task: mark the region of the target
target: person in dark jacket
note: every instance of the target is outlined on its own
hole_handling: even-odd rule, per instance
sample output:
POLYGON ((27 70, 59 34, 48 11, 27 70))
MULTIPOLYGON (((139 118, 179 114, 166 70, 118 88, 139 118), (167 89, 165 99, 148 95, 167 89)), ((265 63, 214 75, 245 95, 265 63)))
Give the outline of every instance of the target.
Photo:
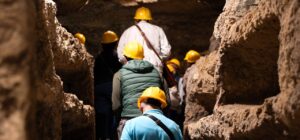
POLYGON ((120 110, 121 114, 121 120, 117 130, 119 138, 120 137, 124 126, 126 121, 135 117, 142 115, 142 112, 138 109, 137 105, 137 101, 142 92, 147 88, 152 86, 159 87, 167 90, 167 86, 163 86, 165 85, 159 73, 150 62, 143 60, 144 54, 143 47, 137 42, 129 42, 124 48, 124 55, 127 61, 117 73, 115 73, 113 80, 112 104, 113 111, 120 110))
POLYGON ((110 31, 106 31, 103 35, 101 41, 102 46, 103 50, 100 55, 97 56, 95 60, 94 75, 95 83, 94 81, 95 86, 95 90, 94 94, 95 100, 96 122, 96 140, 103 139, 101 140, 108 139, 112 139, 113 133, 113 116, 111 102, 112 84, 112 80, 114 73, 120 69, 122 65, 118 60, 117 53, 115 52, 118 41, 118 36, 114 32, 110 31))

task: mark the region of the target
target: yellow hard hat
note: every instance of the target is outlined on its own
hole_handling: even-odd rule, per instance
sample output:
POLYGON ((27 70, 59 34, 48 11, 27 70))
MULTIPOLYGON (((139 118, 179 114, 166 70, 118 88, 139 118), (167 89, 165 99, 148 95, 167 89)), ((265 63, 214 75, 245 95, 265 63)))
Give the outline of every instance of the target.
POLYGON ((85 36, 84 35, 80 33, 76 33, 75 36, 80 42, 80 43, 85 44, 86 40, 85 36))
POLYGON ((193 50, 189 50, 191 51, 188 51, 184 59, 185 60, 189 63, 193 63, 196 62, 196 59, 197 61, 200 57, 200 55, 197 51, 193 50))
POLYGON ((176 70, 173 66, 173 65, 169 63, 168 65, 167 63, 167 66, 171 73, 172 71, 173 75, 176 71, 176 70))
POLYGON ((104 32, 102 36, 101 43, 105 44, 112 43, 118 41, 119 38, 118 37, 116 33, 112 31, 108 30, 109 31, 104 32))
POLYGON ((143 91, 142 95, 139 97, 137 105, 138 105, 138 108, 140 108, 141 102, 142 102, 148 99, 149 98, 155 99, 161 102, 161 108, 165 108, 167 105, 166 99, 165 92, 158 87, 151 87, 147 88, 147 89, 143 91))
POLYGON ((129 43, 125 45, 123 52, 125 56, 133 59, 143 59, 144 57, 144 53, 143 46, 138 43, 137 41, 132 41, 134 42, 129 42, 129 43))
POLYGON ((166 63, 170 63, 175 64, 179 69, 181 65, 179 60, 176 58, 174 58, 170 60, 166 63))
POLYGON ((151 12, 148 8, 144 7, 141 7, 137 9, 135 15, 134 19, 139 20, 152 20, 151 12))

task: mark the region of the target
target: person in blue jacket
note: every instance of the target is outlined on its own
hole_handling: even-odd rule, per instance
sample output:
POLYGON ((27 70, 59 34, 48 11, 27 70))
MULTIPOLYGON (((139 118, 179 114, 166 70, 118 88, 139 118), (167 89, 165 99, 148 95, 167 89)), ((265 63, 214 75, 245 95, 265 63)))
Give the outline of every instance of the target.
POLYGON ((143 115, 127 121, 125 125, 121 136, 121 140, 181 140, 183 139, 180 128, 175 122, 168 118, 164 116, 161 110, 167 106, 166 97, 165 92, 158 87, 148 87, 138 99, 138 107, 143 113, 143 115), (158 122, 162 123, 166 128, 161 127, 158 122))

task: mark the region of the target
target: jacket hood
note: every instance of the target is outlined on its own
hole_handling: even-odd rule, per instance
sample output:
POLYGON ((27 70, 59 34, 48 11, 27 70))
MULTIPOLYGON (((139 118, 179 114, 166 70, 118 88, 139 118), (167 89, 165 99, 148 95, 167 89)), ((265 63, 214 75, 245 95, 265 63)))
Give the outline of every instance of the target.
POLYGON ((150 62, 142 60, 132 60, 130 61, 122 67, 125 69, 132 71, 136 73, 142 73, 151 72, 154 68, 152 64, 150 62))

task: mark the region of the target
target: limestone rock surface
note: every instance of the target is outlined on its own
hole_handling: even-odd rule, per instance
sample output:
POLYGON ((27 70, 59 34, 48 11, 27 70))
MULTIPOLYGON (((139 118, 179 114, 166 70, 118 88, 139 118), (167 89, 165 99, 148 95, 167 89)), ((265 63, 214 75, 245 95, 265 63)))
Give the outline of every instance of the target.
POLYGON ((37 129, 39 132, 37 138, 46 140, 61 139, 61 120, 63 92, 62 83, 59 77, 56 73, 53 61, 53 56, 52 47, 58 43, 52 41, 57 37, 55 33, 55 26, 51 23, 54 23, 56 10, 55 4, 51 1, 46 1, 38 1, 37 6, 38 11, 37 16, 38 43, 36 51, 37 56, 36 59, 37 63, 36 68, 37 75, 36 76, 36 85, 37 93, 36 102, 36 121, 37 129))
POLYGON ((64 101, 62 119, 62 128, 63 134, 64 134, 62 139, 71 139, 75 140, 88 139, 94 139, 94 137, 91 132, 94 132, 93 128, 95 125, 94 115, 94 110, 92 106, 83 104, 83 101, 79 100, 76 95, 67 93, 64 93, 64 101), (86 135, 86 134, 90 134, 91 135, 86 135))
POLYGON ((0 139, 3 140, 30 140, 36 138, 35 130, 35 117, 34 113, 35 105, 35 98, 37 94, 34 87, 35 77, 33 60, 36 56, 35 51, 36 46, 35 41, 36 37, 35 32, 35 19, 31 19, 35 12, 34 2, 30 0, 14 1, 9 1, 0 1, 0 78, 0 139))
POLYGON ((69 33, 59 23, 56 17, 56 4, 51 0, 42 0, 37 3, 38 12, 37 16, 38 18, 37 27, 39 37, 37 50, 36 51, 37 56, 36 59, 37 63, 36 68, 37 73, 36 80, 37 97, 36 112, 36 121, 38 132, 38 139, 48 140, 56 140, 71 136, 76 137, 75 132, 82 131, 82 133, 77 134, 78 138, 85 136, 88 139, 92 140, 94 135, 94 127, 93 123, 94 119, 93 112, 93 107, 90 106, 87 108, 83 104, 93 105, 93 76, 91 75, 92 63, 92 59, 81 44, 69 33), (76 114, 73 116, 67 114, 68 108, 64 108, 69 96, 65 96, 66 91, 68 94, 70 90, 75 101, 77 95, 84 98, 80 99, 86 101, 79 104, 77 103, 73 108, 73 113, 76 108, 78 112, 83 111, 82 105, 90 113, 76 114), (85 77, 85 79, 81 79, 82 84, 82 88, 85 88, 84 92, 74 88, 77 81, 69 81, 66 79, 66 75, 72 75, 75 77, 80 77, 80 71, 85 77), (76 126, 71 125, 66 129, 63 124, 70 122, 78 117, 85 118, 87 122, 78 122, 76 126), (86 123, 90 121, 93 124, 86 123), (84 134, 84 130, 88 130, 84 134))
MULTIPOLYGON (((184 83, 186 86, 186 99, 185 116, 185 120, 184 125, 186 126, 191 123, 196 122, 201 118, 207 116, 213 112, 213 109, 216 102, 217 95, 216 88, 215 69, 217 63, 218 57, 219 56, 217 52, 213 52, 205 57, 201 57, 197 62, 196 64, 191 67, 187 69, 186 73, 184 76, 184 83)), ((184 133, 186 133, 186 128, 184 128, 184 133)))
POLYGON ((94 59, 86 50, 84 45, 79 42, 76 38, 63 27, 61 25, 57 19, 55 21, 55 32, 57 36, 56 40, 52 40, 57 42, 57 46, 53 46, 54 61, 56 72, 62 79, 64 83, 64 91, 75 94, 79 97, 79 99, 83 100, 85 104, 93 105, 94 100, 93 93, 94 88, 93 74, 94 59))
POLYGON ((216 98, 211 114, 197 115, 192 117, 199 119, 185 124, 186 136, 189 139, 277 139, 299 139, 299 122, 300 102, 299 104, 300 92, 299 86, 300 78, 299 72, 300 64, 299 37, 300 33, 299 28, 299 20, 300 12, 299 1, 295 0, 285 1, 276 0, 272 1, 263 0, 255 1, 231 1, 227 1, 223 12, 219 17, 215 25, 214 37, 220 39, 220 46, 212 53, 199 60, 186 75, 198 75, 196 78, 189 76, 186 81, 193 81, 193 79, 204 79, 206 70, 202 71, 206 66, 202 59, 208 59, 209 62, 217 62, 214 68, 213 83, 208 85, 202 84, 198 84, 186 85, 187 97, 187 106, 186 111, 190 112, 188 106, 199 106, 203 108, 206 106, 206 102, 195 102, 202 99, 201 95, 205 95, 201 89, 205 89, 213 85, 214 87, 213 93, 216 98), (200 95, 193 101, 190 97, 196 94, 200 95), (217 57, 210 57, 214 55, 217 57))

